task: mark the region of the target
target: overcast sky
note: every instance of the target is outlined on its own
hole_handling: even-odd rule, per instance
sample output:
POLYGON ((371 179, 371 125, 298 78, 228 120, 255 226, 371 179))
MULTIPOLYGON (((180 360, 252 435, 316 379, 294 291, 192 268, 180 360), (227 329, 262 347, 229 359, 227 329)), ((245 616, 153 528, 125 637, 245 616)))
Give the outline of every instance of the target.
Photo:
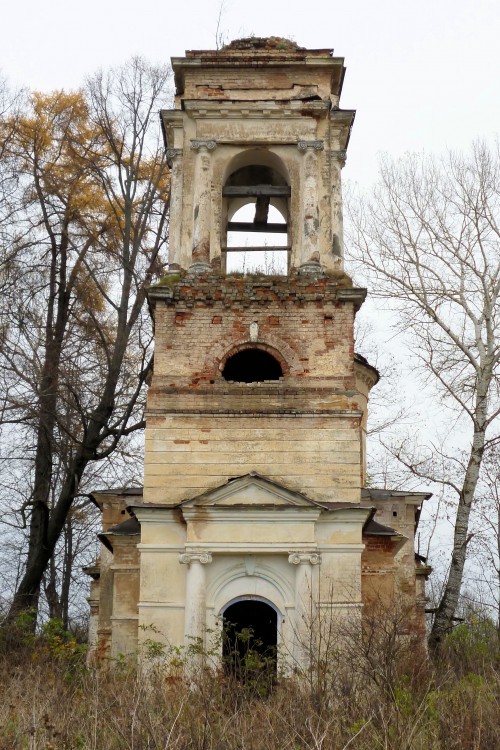
MULTIPOLYGON (((219 29, 226 41, 247 35, 288 37, 309 48, 329 47, 345 59, 347 70, 341 106, 358 110, 344 176, 365 185, 374 178, 379 152, 398 154, 413 150, 441 151, 447 148, 465 148, 476 137, 493 137, 500 127, 500 5, 497 0, 384 0, 356 0, 335 3, 330 0, 310 0, 306 2, 274 0, 224 0, 219 29)), ((156 62, 182 55, 186 49, 215 48, 220 0, 180 0, 176 2, 97 0, 76 3, 65 0, 2 0, 0 39, 0 68, 12 84, 42 90, 79 87, 85 76, 98 68, 118 64, 138 53, 156 62)))

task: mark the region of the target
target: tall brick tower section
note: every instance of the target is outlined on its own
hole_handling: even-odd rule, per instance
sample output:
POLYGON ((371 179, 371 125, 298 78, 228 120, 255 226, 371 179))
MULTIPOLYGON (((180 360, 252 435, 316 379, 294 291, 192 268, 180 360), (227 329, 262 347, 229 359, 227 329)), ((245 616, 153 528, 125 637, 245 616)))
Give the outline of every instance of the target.
MULTIPOLYGON (((364 479, 364 414, 366 410, 366 385, 375 382, 376 373, 354 357, 353 338, 354 315, 365 298, 365 290, 356 289, 343 271, 341 173, 355 112, 338 109, 344 71, 343 58, 332 57, 329 50, 304 50, 285 40, 248 41, 218 51, 188 52, 186 58, 173 59, 176 87, 176 108, 161 113, 172 170, 170 241, 170 275, 148 293, 155 317, 155 369, 148 402, 144 498, 146 502, 175 503, 251 470, 304 492, 317 500, 359 503, 364 479), (280 275, 225 273, 233 252, 227 242, 233 213, 244 204, 258 204, 276 205, 283 217, 281 236, 286 235, 286 261, 280 275), (255 379, 245 371, 252 363, 255 358, 255 379)), ((277 223, 252 221, 245 224, 251 237, 277 223)))
POLYGON ((304 663, 312 610, 319 607, 339 618, 358 616, 372 593, 392 598, 397 590, 415 602, 419 595, 413 548, 415 512, 423 496, 364 490, 367 395, 379 377, 376 370, 354 352, 354 317, 365 297, 365 290, 354 287, 343 266, 341 174, 355 112, 339 108, 345 62, 326 49, 306 50, 285 39, 241 39, 218 51, 193 51, 173 60, 176 90, 175 108, 160 112, 172 174, 169 273, 148 292, 155 329, 155 369, 148 395, 143 497, 132 491, 95 495, 104 517, 103 552, 100 567, 93 568, 93 628, 102 651, 132 653, 150 625, 170 644, 189 643, 220 627, 222 619, 254 630, 263 644, 304 663), (112 527, 127 508, 133 518, 112 527), (372 520, 377 509, 384 523, 391 520, 390 528, 372 520))

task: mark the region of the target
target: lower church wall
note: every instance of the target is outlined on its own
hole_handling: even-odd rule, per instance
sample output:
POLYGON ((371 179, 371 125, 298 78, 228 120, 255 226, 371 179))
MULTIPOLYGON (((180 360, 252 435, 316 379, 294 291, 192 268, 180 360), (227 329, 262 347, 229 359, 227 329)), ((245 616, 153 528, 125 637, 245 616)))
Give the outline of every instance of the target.
POLYGON ((219 486, 231 478, 253 471, 306 493, 313 499, 334 502, 359 502, 360 472, 359 421, 351 416, 320 417, 267 415, 251 417, 235 415, 231 416, 214 415, 200 416, 149 416, 146 439, 144 500, 153 503, 174 503, 197 495, 203 490, 219 486))
POLYGON ((114 550, 102 549, 99 583, 93 586, 94 626, 98 625, 98 653, 103 656, 140 655, 150 641, 185 648, 201 637, 207 650, 220 647, 221 619, 227 607, 238 601, 261 601, 277 611, 278 646, 288 663, 305 663, 305 645, 323 632, 352 635, 365 616, 396 616, 405 605, 408 615, 402 627, 425 636, 422 603, 416 602, 417 589, 422 599, 424 570, 418 580, 408 561, 414 541, 379 525, 379 534, 361 532, 370 515, 370 506, 342 506, 325 510, 266 479, 247 475, 176 508, 139 503, 133 506, 142 534, 124 535, 119 526, 104 535, 114 550))

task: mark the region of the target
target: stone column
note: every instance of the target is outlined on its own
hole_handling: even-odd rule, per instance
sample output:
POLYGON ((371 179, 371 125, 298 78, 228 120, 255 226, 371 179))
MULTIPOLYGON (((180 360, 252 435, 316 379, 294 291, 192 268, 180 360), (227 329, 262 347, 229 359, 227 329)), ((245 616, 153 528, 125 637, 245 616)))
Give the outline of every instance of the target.
POLYGON ((193 235, 191 272, 202 272, 211 270, 210 261, 210 240, 211 218, 211 161, 210 152, 216 148, 216 140, 191 140, 191 148, 196 151, 193 193, 194 197, 193 206, 193 235))
POLYGON ((183 185, 183 170, 182 159, 183 151, 179 148, 168 148, 166 152, 167 162, 171 172, 170 201, 169 251, 169 266, 172 271, 187 267, 191 262, 190 254, 187 259, 182 257, 183 250, 181 240, 182 207, 183 185))
POLYGON ((324 146, 323 141, 299 141, 297 147, 304 152, 305 163, 303 173, 304 182, 303 188, 304 223, 302 235, 302 248, 299 267, 302 273, 317 274, 321 272, 319 245, 319 216, 318 203, 319 199, 318 164, 317 152, 323 150, 324 146))
POLYGON ((314 628, 318 625, 315 621, 316 603, 313 588, 313 566, 321 564, 321 557, 318 553, 304 552, 294 552, 289 555, 288 562, 296 566, 295 583, 295 657, 299 665, 305 667, 309 660, 311 651, 314 647, 316 633, 314 628))
POLYGON ((88 641, 87 662, 90 663, 98 648, 98 635, 99 613, 99 605, 100 601, 99 596, 99 581, 93 580, 90 585, 90 595, 87 600, 90 607, 90 614, 88 632, 88 641))
POLYGON ((192 645, 197 639, 204 646, 206 617, 206 584, 205 565, 212 562, 211 552, 190 552, 182 553, 179 558, 180 563, 188 565, 186 580, 185 607, 185 625, 184 629, 186 646, 192 645))

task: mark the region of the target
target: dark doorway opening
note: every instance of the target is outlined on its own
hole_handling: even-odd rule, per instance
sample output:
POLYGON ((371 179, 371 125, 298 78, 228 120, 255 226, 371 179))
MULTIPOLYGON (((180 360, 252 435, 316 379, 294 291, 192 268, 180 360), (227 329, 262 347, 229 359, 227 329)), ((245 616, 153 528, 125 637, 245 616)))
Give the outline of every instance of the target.
POLYGON ((282 367, 278 361, 269 353, 260 349, 249 348, 238 352, 232 356, 226 361, 222 374, 225 380, 230 381, 249 383, 254 382, 261 382, 269 380, 279 380, 283 375, 282 367))
POLYGON ((264 602, 253 600, 244 600, 235 603, 227 608, 224 613, 223 626, 223 658, 226 672, 247 683, 260 684, 263 690, 267 690, 276 676, 277 656, 277 627, 278 623, 276 610, 264 602))

